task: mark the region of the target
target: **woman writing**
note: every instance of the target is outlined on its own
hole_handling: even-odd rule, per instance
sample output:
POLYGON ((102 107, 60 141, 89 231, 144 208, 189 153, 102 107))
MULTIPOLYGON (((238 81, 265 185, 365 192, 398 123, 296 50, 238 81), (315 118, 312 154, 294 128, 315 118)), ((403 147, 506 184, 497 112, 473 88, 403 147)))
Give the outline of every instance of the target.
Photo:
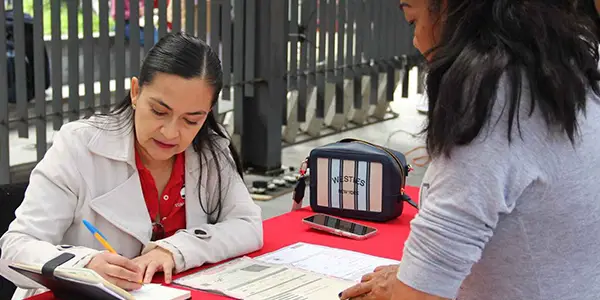
MULTIPOLYGON (((132 78, 130 94, 118 105, 113 113, 66 124, 58 132, 50 149, 33 171, 24 201, 16 212, 16 218, 0 241, 3 259, 32 264, 43 264, 64 252, 75 254, 63 265, 90 268, 120 287, 130 290, 140 288, 140 282, 149 282, 157 271, 165 272, 165 282, 170 282, 173 273, 247 253, 261 248, 263 243, 261 211, 253 202, 242 179, 241 167, 236 154, 229 141, 215 120, 212 109, 222 88, 222 72, 219 58, 205 43, 184 33, 166 35, 149 51, 143 63, 139 78, 132 78), (84 220, 92 224, 103 234, 118 254, 107 252, 83 224, 84 220)), ((18 290, 14 298, 32 295, 38 291, 18 290)))
POLYGON ((600 121, 598 55, 598 40, 593 22, 577 14, 574 1, 531 0, 527 1, 497 0, 402 0, 400 5, 408 22, 414 25, 414 43, 428 61, 427 94, 429 102, 426 142, 432 161, 423 180, 418 214, 411 223, 411 233, 405 244, 401 263, 396 266, 384 266, 364 276, 362 282, 339 294, 342 299, 384 299, 407 300, 444 299, 477 300, 567 300, 594 300, 600 295, 600 198, 600 137, 600 121))

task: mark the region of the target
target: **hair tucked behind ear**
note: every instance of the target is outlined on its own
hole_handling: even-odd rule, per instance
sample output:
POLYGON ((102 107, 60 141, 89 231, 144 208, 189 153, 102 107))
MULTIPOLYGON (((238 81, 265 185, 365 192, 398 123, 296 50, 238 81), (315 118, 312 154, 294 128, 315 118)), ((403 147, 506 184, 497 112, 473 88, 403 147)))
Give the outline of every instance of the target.
MULTIPOLYGON (((214 88, 212 99, 213 107, 217 100, 223 86, 221 61, 216 54, 206 43, 199 39, 182 32, 167 34, 149 51, 143 62, 139 78, 139 85, 141 89, 152 81, 157 73, 176 75, 186 79, 195 78, 201 78, 214 88)), ((221 171, 225 169, 222 163, 230 163, 240 176, 243 176, 243 170, 237 152, 231 144, 225 149, 218 149, 217 139, 222 138, 229 139, 211 111, 208 115, 205 122, 192 142, 192 146, 199 156, 200 160, 200 174, 203 174, 202 169, 203 165, 211 160, 215 162, 215 167, 207 170, 207 177, 217 177, 217 185, 218 201, 212 204, 208 200, 206 205, 199 199, 202 209, 208 216, 209 223, 214 224, 218 222, 222 214, 223 191, 221 171), (210 158, 205 154, 210 152, 210 158)), ((133 124, 133 112, 131 98, 128 94, 115 108, 109 116, 115 116, 128 121, 128 125, 133 124)), ((202 178, 199 178, 198 189, 202 187, 202 178)))
POLYGON ((522 92, 521 83, 527 82, 531 92, 531 103, 527 103, 531 109, 539 109, 549 127, 559 129, 574 143, 577 132, 577 115, 586 108, 586 94, 590 88, 598 95, 597 82, 600 78, 598 70, 598 40, 594 23, 579 16, 572 1, 544 0, 515 1, 511 0, 485 0, 473 2, 469 0, 446 0, 445 12, 434 9, 439 6, 440 0, 432 0, 432 14, 443 14, 441 36, 437 47, 433 49, 426 84, 429 101, 428 122, 426 129, 428 151, 433 157, 441 155, 449 156, 454 146, 469 144, 489 121, 500 77, 507 76, 510 94, 507 103, 509 122, 507 138, 511 142, 514 120, 519 128, 518 112, 522 92))

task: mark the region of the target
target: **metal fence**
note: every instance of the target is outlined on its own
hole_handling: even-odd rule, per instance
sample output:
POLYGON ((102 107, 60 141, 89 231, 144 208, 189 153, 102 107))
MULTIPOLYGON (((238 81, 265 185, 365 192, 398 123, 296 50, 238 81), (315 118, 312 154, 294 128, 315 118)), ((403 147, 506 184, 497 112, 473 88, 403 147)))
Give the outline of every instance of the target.
POLYGON ((419 60, 412 43, 412 31, 404 19, 396 0, 143 0, 143 8, 138 0, 13 0, 10 6, 6 1, 0 1, 0 32, 7 32, 0 40, 0 70, 8 70, 0 73, 0 184, 15 181, 14 171, 20 166, 10 166, 9 135, 26 138, 35 133, 36 157, 24 169, 29 169, 43 157, 48 147, 48 132, 59 129, 63 124, 100 111, 105 113, 128 92, 130 78, 137 75, 144 55, 160 37, 171 31, 186 30, 205 40, 219 53, 223 64, 225 87, 217 107, 222 121, 227 123, 246 167, 264 173, 275 172, 280 168, 282 147, 332 132, 336 132, 397 116, 387 108, 399 81, 409 79, 402 75, 419 60), (124 9, 129 3, 128 20, 124 9))

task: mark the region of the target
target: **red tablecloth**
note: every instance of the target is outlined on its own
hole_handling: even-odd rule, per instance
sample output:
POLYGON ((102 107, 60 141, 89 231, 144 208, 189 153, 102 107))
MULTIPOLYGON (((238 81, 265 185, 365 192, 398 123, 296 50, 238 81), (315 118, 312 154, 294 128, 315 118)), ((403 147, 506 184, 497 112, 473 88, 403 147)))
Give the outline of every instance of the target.
MULTIPOLYGON (((311 229, 301 222, 303 218, 311 215, 312 211, 308 208, 292 212, 264 221, 264 247, 260 250, 250 254, 248 256, 258 256, 298 242, 303 242, 322 245, 356 251, 377 256, 399 260, 402 255, 403 245, 409 234, 409 223, 417 211, 408 205, 404 205, 404 212, 398 219, 385 223, 358 222, 378 228, 378 233, 370 238, 360 241, 332 235, 311 229)), ((229 299, 229 298, 198 291, 192 290, 192 299, 214 300, 229 299)), ((29 298, 31 300, 50 300, 55 299, 51 293, 47 293, 29 298)), ((414 200, 418 199, 418 188, 409 187, 405 190, 414 200)), ((198 268, 177 275, 176 278, 196 272, 198 268)), ((154 281, 159 283, 162 279, 160 275, 154 281)))

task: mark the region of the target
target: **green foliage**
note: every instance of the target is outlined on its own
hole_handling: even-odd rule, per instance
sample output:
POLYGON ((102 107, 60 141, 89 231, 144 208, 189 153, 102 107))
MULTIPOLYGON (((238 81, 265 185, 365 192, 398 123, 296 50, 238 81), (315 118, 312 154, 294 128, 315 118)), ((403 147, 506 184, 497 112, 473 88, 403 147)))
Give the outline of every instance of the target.
MULTIPOLYGON (((47 0, 42 0, 43 6, 43 21, 44 35, 51 35, 51 27, 52 21, 51 14, 51 0, 47 0)), ((60 8, 60 19, 61 35, 67 35, 68 33, 69 22, 68 17, 68 10, 66 1, 56 0, 52 0, 53 1, 61 1, 60 8)), ((30 14, 35 18, 34 13, 34 0, 22 0, 23 4, 24 12, 30 14)), ((83 34, 83 15, 81 6, 78 4, 78 15, 77 20, 78 32, 79 36, 83 34)), ((92 12, 92 27, 93 32, 99 32, 99 16, 94 12, 92 12)), ((109 31, 112 31, 115 22, 109 14, 109 31)), ((68 0, 72 2, 77 0, 68 0)), ((110 1, 108 0, 100 0, 103 1, 110 1)), ((83 0, 88 1, 90 0, 83 0)))

